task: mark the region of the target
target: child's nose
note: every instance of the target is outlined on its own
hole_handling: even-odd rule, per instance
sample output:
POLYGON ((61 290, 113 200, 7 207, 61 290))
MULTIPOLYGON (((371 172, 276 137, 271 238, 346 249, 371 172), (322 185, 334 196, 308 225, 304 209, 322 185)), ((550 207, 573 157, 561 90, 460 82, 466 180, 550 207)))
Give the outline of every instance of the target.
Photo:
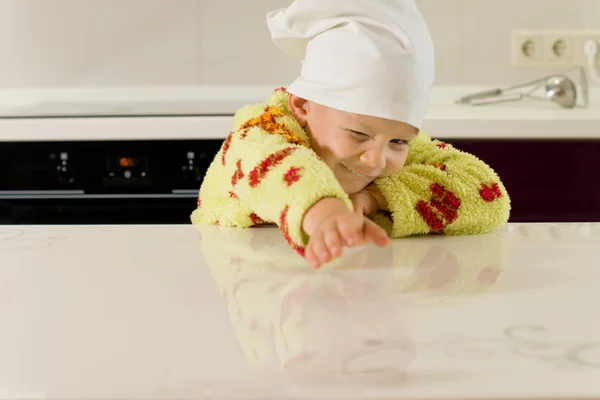
POLYGON ((378 149, 374 149, 363 153, 360 158, 363 163, 367 164, 370 168, 377 169, 384 169, 386 165, 386 161, 384 152, 378 149))

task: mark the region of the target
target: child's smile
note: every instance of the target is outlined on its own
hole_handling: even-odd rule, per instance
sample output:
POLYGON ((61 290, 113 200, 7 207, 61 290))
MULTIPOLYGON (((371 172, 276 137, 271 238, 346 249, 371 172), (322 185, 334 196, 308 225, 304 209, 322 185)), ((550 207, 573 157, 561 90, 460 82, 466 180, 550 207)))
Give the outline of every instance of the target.
POLYGON ((347 170, 353 173, 355 175, 361 178, 372 178, 372 176, 369 176, 361 174, 348 167, 345 168, 349 169, 347 170))

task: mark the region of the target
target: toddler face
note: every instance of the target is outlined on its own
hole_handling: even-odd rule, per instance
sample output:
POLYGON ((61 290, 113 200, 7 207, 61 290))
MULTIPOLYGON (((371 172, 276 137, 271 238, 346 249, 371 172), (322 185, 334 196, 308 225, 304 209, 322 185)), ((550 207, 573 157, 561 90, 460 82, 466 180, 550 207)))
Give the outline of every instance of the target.
POLYGON ((418 128, 403 122, 344 112, 302 99, 290 93, 289 100, 290 110, 309 135, 313 149, 331 169, 346 193, 353 194, 359 192, 376 179, 396 173, 404 166, 408 153, 410 140, 416 139, 418 128))

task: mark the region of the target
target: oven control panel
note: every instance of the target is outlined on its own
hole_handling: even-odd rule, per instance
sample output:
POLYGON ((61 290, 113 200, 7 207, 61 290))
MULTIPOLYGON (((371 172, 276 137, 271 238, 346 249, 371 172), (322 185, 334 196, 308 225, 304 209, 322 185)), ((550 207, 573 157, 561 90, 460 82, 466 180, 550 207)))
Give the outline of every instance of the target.
POLYGON ((159 140, 155 141, 104 141, 98 142, 86 141, 64 142, 4 142, 0 147, 0 198, 12 197, 77 196, 157 196, 192 195, 197 192, 209 166, 222 144, 222 140, 182 140, 172 141, 159 140))

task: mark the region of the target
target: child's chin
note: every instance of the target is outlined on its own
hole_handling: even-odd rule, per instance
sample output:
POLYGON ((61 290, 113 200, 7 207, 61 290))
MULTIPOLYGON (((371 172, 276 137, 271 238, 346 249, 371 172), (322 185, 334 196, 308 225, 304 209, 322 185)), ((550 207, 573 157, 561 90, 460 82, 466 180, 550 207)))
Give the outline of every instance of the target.
POLYGON ((371 182, 362 182, 364 181, 359 182, 353 181, 355 182, 341 182, 341 185, 344 191, 349 195, 355 194, 361 191, 367 187, 370 183, 371 182))

